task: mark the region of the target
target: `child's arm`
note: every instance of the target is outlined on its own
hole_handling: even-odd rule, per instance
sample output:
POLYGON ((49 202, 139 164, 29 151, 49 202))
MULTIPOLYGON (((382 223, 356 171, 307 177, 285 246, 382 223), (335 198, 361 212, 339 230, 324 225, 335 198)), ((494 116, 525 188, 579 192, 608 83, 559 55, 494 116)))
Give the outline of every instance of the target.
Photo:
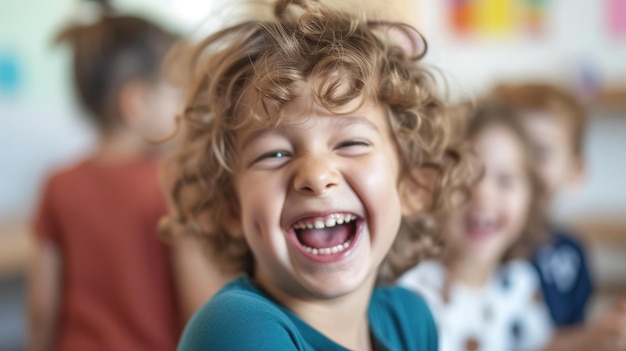
POLYGON ((179 299, 179 304, 184 322, 188 321, 195 311, 206 302, 229 281, 243 272, 233 269, 226 269, 222 263, 218 262, 215 258, 210 256, 203 243, 198 239, 194 237, 181 237, 171 241, 172 251, 172 260, 176 286, 179 299))
POLYGON ((606 311, 599 318, 585 326, 568 328, 557 332, 545 351, 584 351, 588 350, 603 351, 623 351, 626 347, 626 296, 623 296, 619 302, 612 308, 606 311))
POLYGON ((28 296, 28 318, 29 340, 29 350, 34 351, 40 351, 51 350, 56 336, 56 327, 58 320, 60 302, 61 278, 61 269, 62 261, 60 253, 57 247, 50 240, 35 240, 34 250, 29 273, 28 296))

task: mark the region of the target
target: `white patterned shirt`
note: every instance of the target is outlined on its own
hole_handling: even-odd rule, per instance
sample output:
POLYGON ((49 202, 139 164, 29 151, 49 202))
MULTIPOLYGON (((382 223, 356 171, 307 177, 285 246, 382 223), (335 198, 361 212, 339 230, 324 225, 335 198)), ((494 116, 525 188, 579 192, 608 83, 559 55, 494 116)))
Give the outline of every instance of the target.
POLYGON ((534 269, 528 262, 515 260, 503 265, 483 289, 477 289, 457 283, 450 283, 448 293, 444 292, 446 269, 441 263, 434 261, 426 261, 405 273, 398 281, 399 285, 406 287, 422 295, 428 303, 435 318, 438 327, 440 351, 534 351, 542 349, 550 339, 552 332, 551 319, 547 308, 542 298, 538 278, 534 269))

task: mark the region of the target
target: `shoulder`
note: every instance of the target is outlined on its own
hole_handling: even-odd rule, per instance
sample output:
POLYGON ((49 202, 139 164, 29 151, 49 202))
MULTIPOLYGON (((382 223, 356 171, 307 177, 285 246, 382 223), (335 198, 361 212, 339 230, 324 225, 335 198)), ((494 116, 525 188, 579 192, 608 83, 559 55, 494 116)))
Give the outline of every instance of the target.
POLYGON ((399 285, 414 291, 420 291, 425 289, 429 290, 433 289, 436 290, 440 290, 442 286, 445 278, 446 270, 439 262, 433 261, 425 261, 404 273, 398 280, 399 285))
POLYGON ((550 269, 555 270, 562 266, 567 267, 571 270, 580 274, 588 274, 586 251, 586 244, 581 237, 565 230, 561 228, 553 227, 550 233, 551 240, 538 248, 533 258, 533 262, 543 277, 545 269, 550 269), (547 268, 552 266, 556 268, 547 268))
POLYGON ((399 349, 414 350, 437 350, 437 332, 434 320, 430 310, 424 299, 415 293, 402 287, 392 286, 375 289, 370 308, 370 322, 373 328, 383 335, 392 343, 397 345, 399 349))
POLYGON ((44 186, 44 193, 51 192, 64 191, 71 187, 77 178, 82 177, 86 170, 88 161, 84 160, 76 164, 54 170, 51 174, 47 179, 44 186))
POLYGON ((513 260, 503 265, 500 270, 498 275, 499 283, 503 292, 507 296, 510 301, 517 301, 524 304, 530 301, 540 301, 541 292, 540 280, 537 272, 530 262, 523 260, 513 260))
POLYGON ((51 238, 55 240, 59 238, 60 232, 58 224, 60 213, 64 213, 61 209, 67 194, 76 192, 74 186, 77 176, 81 171, 82 163, 70 167, 57 170, 45 180, 39 198, 36 212, 33 219, 34 232, 39 236, 51 238))
POLYGON ((569 230, 562 227, 553 227, 551 230, 551 235, 553 239, 554 244, 557 248, 562 247, 569 247, 582 254, 584 252, 584 248, 586 244, 581 236, 569 230))
POLYGON ((537 286, 539 283, 539 279, 536 271, 530 262, 521 259, 517 259, 508 262, 501 267, 500 271, 499 278, 512 284, 533 287, 537 286))
POLYGON ((57 188, 70 181, 75 176, 73 175, 77 172, 76 168, 79 166, 75 166, 70 168, 59 169, 53 172, 46 180, 44 184, 44 189, 46 190, 53 189, 57 188))
POLYGON ((506 273, 521 276, 528 278, 536 277, 535 271, 530 262, 523 259, 515 259, 509 261, 502 265, 501 271, 506 273))
POLYGON ((397 284, 418 294, 426 300, 430 308, 437 314, 443 307, 444 285, 447 273, 445 267, 440 263, 436 261, 424 261, 401 276, 398 280, 397 284))
POLYGON ((397 307, 403 311, 399 312, 424 313, 430 314, 430 310, 422 297, 407 289, 399 286, 389 286, 375 289, 372 299, 372 302, 386 307, 390 307, 390 310, 395 311, 397 307))
POLYGON ((216 295, 195 314, 186 326, 178 350, 297 350, 299 335, 295 326, 276 304, 255 292, 241 287, 240 280, 230 284, 216 295))

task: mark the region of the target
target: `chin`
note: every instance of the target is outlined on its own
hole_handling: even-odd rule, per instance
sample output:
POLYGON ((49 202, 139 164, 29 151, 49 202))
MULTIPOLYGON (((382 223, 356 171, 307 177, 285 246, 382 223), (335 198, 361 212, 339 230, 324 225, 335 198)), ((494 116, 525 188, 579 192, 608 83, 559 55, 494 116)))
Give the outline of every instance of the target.
POLYGON ((495 250, 494 248, 486 247, 483 245, 478 246, 476 245, 468 245, 467 249, 464 256, 468 259, 475 262, 494 262, 499 260, 500 254, 500 250, 495 250))
POLYGON ((360 290, 371 280, 369 276, 363 273, 354 273, 350 274, 332 274, 332 276, 321 277, 313 278, 307 282, 306 282, 304 287, 313 298, 317 299, 328 300, 342 297, 360 290))

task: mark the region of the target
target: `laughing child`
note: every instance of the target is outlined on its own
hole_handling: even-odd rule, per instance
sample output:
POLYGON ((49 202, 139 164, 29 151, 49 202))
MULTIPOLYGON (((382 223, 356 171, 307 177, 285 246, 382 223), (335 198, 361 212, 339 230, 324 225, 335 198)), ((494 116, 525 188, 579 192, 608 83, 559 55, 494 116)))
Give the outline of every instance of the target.
POLYGON ((209 239, 224 265, 237 265, 247 273, 226 286, 190 320, 178 349, 187 350, 437 350, 437 335, 431 314, 422 299, 404 288, 375 288, 377 280, 390 279, 430 251, 438 249, 436 238, 416 229, 420 222, 445 207, 460 174, 462 163, 448 148, 449 125, 443 102, 436 96, 433 78, 419 63, 424 47, 421 36, 406 25, 369 21, 327 8, 315 1, 278 1, 272 21, 250 21, 220 31, 196 46, 195 83, 190 89, 181 122, 185 133, 171 165, 171 199, 175 209, 170 218, 170 230, 189 230, 209 239), (427 182, 420 174, 426 169, 434 171, 427 182))
POLYGON ((440 346, 442 351, 475 350, 491 351, 514 350, 540 350, 550 341, 551 327, 549 315, 541 296, 538 278, 530 263, 520 259, 541 240, 537 236, 543 226, 542 205, 542 185, 534 168, 534 150, 521 125, 515 118, 514 110, 501 105, 486 102, 474 112, 465 134, 484 168, 482 177, 472 188, 468 200, 457 210, 451 214, 444 228, 446 251, 441 262, 427 261, 404 274, 399 280, 399 284, 422 294, 429 303, 439 327, 440 346))

